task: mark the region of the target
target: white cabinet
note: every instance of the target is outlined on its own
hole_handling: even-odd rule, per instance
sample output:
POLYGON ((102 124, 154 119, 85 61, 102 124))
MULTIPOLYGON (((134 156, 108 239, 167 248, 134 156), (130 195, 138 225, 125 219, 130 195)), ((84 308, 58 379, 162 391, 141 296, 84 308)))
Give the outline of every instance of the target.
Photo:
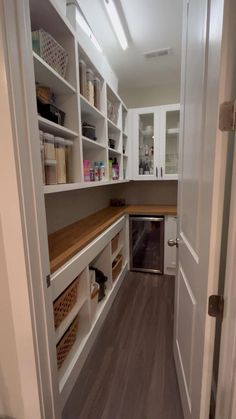
POLYGON ((180 107, 179 103, 172 105, 168 105, 160 107, 161 121, 161 131, 160 135, 161 149, 161 174, 163 179, 169 180, 173 180, 178 179, 178 158, 179 136, 179 129, 180 107))
POLYGON ((130 137, 132 141, 133 148, 132 152, 133 158, 133 180, 176 180, 178 177, 178 147, 179 125, 179 103, 173 105, 169 105, 134 109, 130 110, 131 118, 130 131, 130 137))
POLYGON ((169 275, 175 275, 176 265, 176 258, 177 256, 176 247, 169 247, 168 244, 168 240, 171 239, 175 239, 177 235, 177 218, 172 216, 165 216, 165 224, 164 245, 164 274, 169 275))

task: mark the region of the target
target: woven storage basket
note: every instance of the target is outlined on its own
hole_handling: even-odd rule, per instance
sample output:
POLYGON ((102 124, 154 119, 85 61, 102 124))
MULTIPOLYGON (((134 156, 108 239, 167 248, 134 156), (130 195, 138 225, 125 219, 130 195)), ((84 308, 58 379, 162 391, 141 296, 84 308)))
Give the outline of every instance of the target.
POLYGON ((120 233, 119 233, 112 239, 111 243, 112 249, 112 254, 117 250, 118 246, 119 239, 120 233))
POLYGON ((51 35, 42 29, 32 32, 32 41, 33 49, 43 60, 63 77, 65 78, 68 61, 68 54, 64 48, 59 44, 57 42, 51 35))
POLYGON ((69 313, 72 309, 76 303, 77 299, 78 291, 79 278, 77 277, 72 283, 55 301, 53 305, 54 311, 54 319, 55 329, 57 329, 60 324, 69 313))
POLYGON ((120 273, 121 271, 122 266, 122 262, 123 258, 121 254, 119 254, 114 261, 112 265, 112 277, 113 281, 115 281, 120 273))
POLYGON ((57 345, 57 363, 58 369, 60 369, 65 359, 70 351, 76 340, 77 336, 79 319, 79 316, 77 316, 72 323, 62 338, 57 345))

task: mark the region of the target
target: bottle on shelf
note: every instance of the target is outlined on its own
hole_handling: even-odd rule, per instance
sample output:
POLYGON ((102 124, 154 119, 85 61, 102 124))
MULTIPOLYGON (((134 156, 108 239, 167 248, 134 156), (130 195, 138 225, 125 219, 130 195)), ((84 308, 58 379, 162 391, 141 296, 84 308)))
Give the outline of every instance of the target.
POLYGON ((94 164, 94 179, 95 181, 99 181, 100 180, 99 177, 99 165, 96 161, 94 164))
POLYGON ((119 164, 117 160, 117 158, 114 158, 112 165, 112 180, 118 180, 119 178, 119 164))
POLYGON ((109 180, 112 180, 113 176, 112 177, 113 173, 113 167, 112 169, 113 162, 112 158, 109 158, 109 180))
POLYGON ((87 182, 91 181, 90 172, 90 160, 83 160, 83 167, 84 177, 84 181, 87 182))
POLYGON ((144 171, 144 173, 145 175, 150 174, 150 170, 148 160, 146 160, 144 171))
POLYGON ((142 175, 144 174, 144 164, 142 160, 140 160, 139 169, 139 174, 142 175))
POLYGON ((103 162, 101 160, 99 167, 99 179, 100 181, 104 181, 105 179, 105 166, 103 162))

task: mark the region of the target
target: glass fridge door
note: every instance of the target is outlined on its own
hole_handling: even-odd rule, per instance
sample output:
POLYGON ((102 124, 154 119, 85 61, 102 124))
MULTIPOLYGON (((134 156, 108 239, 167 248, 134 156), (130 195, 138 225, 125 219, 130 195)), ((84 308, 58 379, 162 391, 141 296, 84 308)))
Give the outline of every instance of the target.
POLYGON ((131 270, 136 271, 159 273, 163 273, 164 245, 164 218, 160 217, 130 217, 130 266, 131 270))

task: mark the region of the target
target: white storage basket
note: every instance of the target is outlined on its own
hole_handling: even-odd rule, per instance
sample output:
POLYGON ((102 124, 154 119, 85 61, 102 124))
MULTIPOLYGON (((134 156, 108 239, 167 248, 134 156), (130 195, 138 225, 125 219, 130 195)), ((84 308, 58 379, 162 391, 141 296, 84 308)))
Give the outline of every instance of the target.
POLYGON ((48 33, 42 29, 32 32, 32 40, 33 50, 49 65, 63 77, 65 78, 68 61, 68 54, 64 48, 48 33))

